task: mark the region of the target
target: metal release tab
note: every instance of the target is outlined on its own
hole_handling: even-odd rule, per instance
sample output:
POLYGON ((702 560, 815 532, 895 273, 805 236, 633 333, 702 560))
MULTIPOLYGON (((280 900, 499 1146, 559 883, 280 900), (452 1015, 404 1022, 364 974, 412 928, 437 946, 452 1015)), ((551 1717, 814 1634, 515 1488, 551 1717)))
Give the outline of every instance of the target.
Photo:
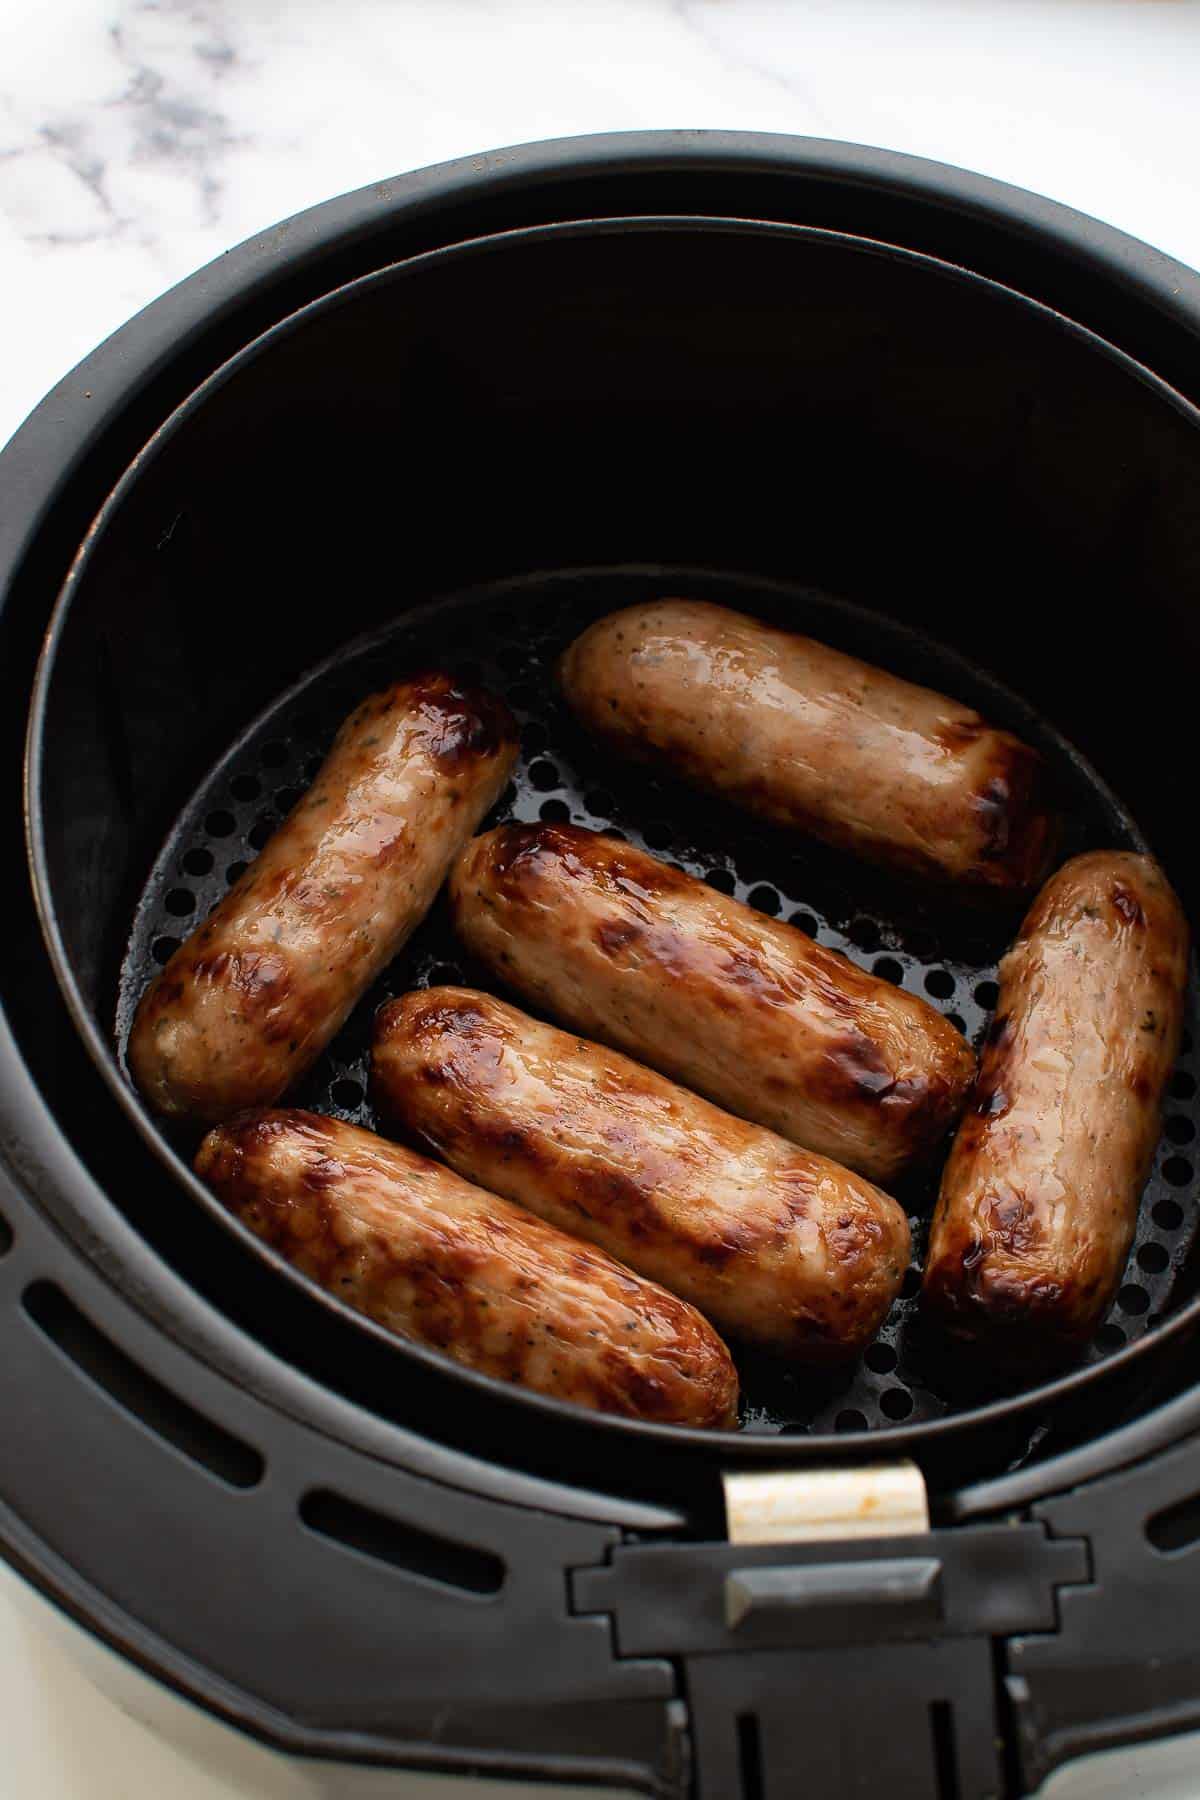
POLYGON ((792 1543, 921 1534, 930 1530, 928 1502, 923 1474, 913 1461, 899 1460, 846 1467, 829 1467, 723 1474, 728 1536, 732 1544, 792 1543))

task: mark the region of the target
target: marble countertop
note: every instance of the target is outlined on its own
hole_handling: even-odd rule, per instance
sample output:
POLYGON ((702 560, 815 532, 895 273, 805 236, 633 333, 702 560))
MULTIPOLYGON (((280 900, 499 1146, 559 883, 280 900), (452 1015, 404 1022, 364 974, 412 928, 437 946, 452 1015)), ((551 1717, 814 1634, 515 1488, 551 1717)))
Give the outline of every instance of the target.
MULTIPOLYGON (((179 278, 251 233, 328 196, 423 164, 509 143, 575 133, 664 126, 748 128, 859 140, 968 166, 1077 205, 1200 267, 1200 0, 38 0, 0 0, 0 268, 6 329, 0 341, 0 443, 59 377, 105 335, 179 278)), ((311 1794, 307 1777, 252 1772, 249 1746, 239 1767, 182 1761, 116 1710, 97 1713, 37 1624, 19 1623, 10 1576, 0 1581, 0 1663, 10 1701, 9 1737, 24 1800, 124 1800, 158 1791, 191 1797, 311 1794)), ((1200 1739, 1188 1739, 1057 1777, 1054 1794, 1196 1796, 1200 1739)))
POLYGON ((96 342, 177 279, 254 231, 320 199, 415 166, 504 144, 571 133, 658 126, 744 127, 859 140, 956 162, 1068 201, 1200 266, 1196 100, 1200 89, 1200 0, 144 0, 141 0, 0 0, 5 50, 0 72, 0 261, 6 329, 0 351, 0 442, 45 390, 96 342))

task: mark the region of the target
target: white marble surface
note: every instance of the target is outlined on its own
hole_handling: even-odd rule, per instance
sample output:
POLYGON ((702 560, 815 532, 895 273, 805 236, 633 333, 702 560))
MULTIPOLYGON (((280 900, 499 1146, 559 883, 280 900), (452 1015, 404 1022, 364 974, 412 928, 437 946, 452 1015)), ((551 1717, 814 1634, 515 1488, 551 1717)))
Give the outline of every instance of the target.
MULTIPOLYGON (((853 139, 941 158, 1014 181, 1098 214, 1200 267, 1200 0, 0 0, 0 442, 45 390, 99 339, 178 278, 255 230, 315 201, 407 168, 496 145, 563 134, 657 126, 747 127, 853 139)), ((195 1749, 186 1762, 91 1693, 43 1630, 17 1614, 7 1577, 0 1581, 0 1669, 5 1697, 5 1792, 24 1800, 211 1800, 312 1795, 312 1773, 288 1775, 254 1751, 195 1749)), ((1200 1795, 1200 1745, 1191 1739, 1063 1774, 1055 1796, 1200 1795)), ((387 1781, 389 1794, 431 1790, 387 1781)))
POLYGON ((1200 105, 1199 0, 0 0, 0 261, 5 329, 0 345, 0 442, 55 379, 100 338, 180 276, 262 226, 322 198, 410 167, 487 147, 561 134, 666 125, 746 127, 849 138, 956 161, 1068 200, 1200 265, 1197 110, 1200 105))

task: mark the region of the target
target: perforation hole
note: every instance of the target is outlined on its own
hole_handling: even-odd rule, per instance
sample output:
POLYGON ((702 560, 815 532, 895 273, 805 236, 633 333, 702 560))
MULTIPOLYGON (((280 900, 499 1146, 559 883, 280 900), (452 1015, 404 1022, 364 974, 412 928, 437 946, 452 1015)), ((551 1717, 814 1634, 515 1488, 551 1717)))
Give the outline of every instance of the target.
POLYGON ((952 1012, 945 1015, 948 1023, 961 1033, 965 1035, 967 1029, 966 1022, 961 1015, 955 1012, 952 1012))
POLYGON ((160 966, 166 964, 174 953, 180 946, 181 940, 176 937, 164 935, 155 939, 152 945, 152 954, 155 960, 160 966))
POLYGON ((615 808, 615 798, 605 789, 590 789, 585 792, 584 799, 585 808, 594 819, 609 819, 615 808))
POLYGON ((1162 1273, 1169 1265, 1169 1257, 1165 1247, 1155 1242, 1147 1242, 1138 1250, 1136 1259, 1139 1266, 1146 1274, 1155 1275, 1162 1273))
POLYGON ((868 1423, 865 1415, 857 1409, 844 1409, 837 1414, 834 1422, 836 1431, 846 1433, 863 1431, 867 1429, 868 1423))
POLYGON ((814 939, 818 936, 819 928, 819 921, 811 914, 804 911, 797 911, 790 916, 789 923, 809 937, 814 939))
POLYGON ((361 1083, 355 1079, 344 1078, 333 1083, 330 1090, 330 1097, 334 1105, 342 1110, 353 1111, 360 1107, 365 1099, 365 1091, 361 1083))
POLYGON ((645 826, 642 831, 643 841, 651 851, 660 851, 668 849, 673 841, 672 827, 663 820, 655 819, 645 826))
POLYGON ((927 993, 936 999, 948 999, 954 994, 956 985, 954 978, 946 969, 936 968, 925 974, 924 985, 927 993))
POLYGON ((891 1345, 883 1342, 878 1342, 868 1347, 863 1358, 865 1365, 874 1372, 884 1374, 889 1373, 896 1368, 898 1361, 897 1353, 891 1345))
POLYGON ((556 798, 552 798, 543 802, 539 809, 539 817, 543 822, 552 823, 569 823, 571 819, 570 807, 563 801, 556 798))
POLYGON ((545 748, 548 738, 548 734, 544 726, 536 720, 529 720, 521 726, 521 745, 527 754, 534 754, 545 748))
POLYGON ((1164 1161, 1161 1172, 1164 1179, 1173 1186, 1180 1187, 1186 1186, 1192 1181, 1193 1171, 1191 1162, 1181 1156, 1171 1156, 1164 1161))
POLYGON ((230 886, 235 884, 245 872, 248 865, 244 860, 237 860, 229 865, 225 873, 226 882, 230 886))
POLYGON ((185 872, 195 877, 202 877, 211 872, 214 864, 214 858, 209 850, 202 848, 193 848, 182 858, 182 866, 185 872))
POLYGON ((995 981, 986 980, 977 983, 974 989, 974 999, 981 1009, 990 1012, 995 1008, 999 997, 999 987, 995 981))
POLYGON ((205 831, 208 836, 220 839, 232 835, 236 828, 236 820, 230 812, 219 808, 207 815, 204 824, 205 831))
POLYGON ((901 1298, 912 1299, 920 1293, 922 1277, 920 1267, 911 1266, 905 1271, 902 1281, 900 1291, 901 1298))
POLYGON ((880 941, 880 932, 876 923, 869 918, 861 917, 851 921, 848 933, 851 942, 864 951, 872 951, 878 948, 880 941))
POLYGON ((908 1417, 913 1409, 913 1401, 910 1395, 904 1388, 894 1387, 884 1391, 880 1398, 880 1409, 889 1420, 898 1421, 908 1417))
POLYGON ((770 916, 777 916, 781 908, 780 895, 770 884, 759 884, 749 891, 746 902, 754 908, 770 916))
POLYGON ((247 841, 255 849, 261 851, 269 841, 275 829, 275 820, 267 815, 258 819, 247 834, 247 841))
POLYGON ((187 917, 195 910, 196 902, 194 894, 189 890, 176 887, 168 892, 164 901, 165 909, 174 917, 187 917))
POLYGON ((732 872, 721 868, 716 868, 708 871, 705 876, 705 880, 710 887, 717 891, 730 896, 734 894, 736 887, 736 879, 732 872))
POLYGON ((1118 1294, 1118 1304, 1123 1312, 1131 1316, 1139 1316, 1147 1311, 1149 1306, 1149 1297, 1142 1287, 1130 1283, 1121 1287, 1118 1294))
POLYGON ((275 795, 275 805, 281 815, 289 813, 302 798, 303 790, 289 785, 278 790, 275 795))
POLYGON ((1189 1118, 1181 1115, 1175 1115, 1167 1119, 1165 1130, 1166 1135, 1171 1142, 1178 1145, 1190 1143, 1195 1135, 1195 1126, 1189 1118))
POLYGON ((895 985, 900 985, 903 980, 904 971, 902 965, 893 958, 884 956, 876 959, 872 966, 872 972, 878 977, 895 985))
POLYGON ((1152 1217, 1161 1230, 1171 1232, 1177 1231, 1183 1223, 1183 1211, 1176 1201, 1164 1199, 1157 1202, 1152 1209, 1152 1217))
POLYGON ((1189 1072, 1180 1070, 1174 1075, 1169 1086, 1169 1092, 1172 1097, 1179 1099, 1190 1099, 1196 1094, 1196 1080, 1189 1072))
POLYGON ((230 790, 236 799, 242 802, 250 801, 258 797, 261 792, 261 784, 257 777, 250 774, 241 774, 233 778, 230 784, 230 790))
POLYGON ((260 754, 260 760, 265 767, 274 768, 283 766, 288 761, 288 747, 282 740, 271 740, 262 747, 260 754))
POLYGON ((547 792, 559 786, 560 780, 558 769, 554 763, 546 759, 540 759, 532 764, 529 769, 529 778, 533 787, 540 792, 547 792))
POLYGON ((1110 1322, 1101 1326, 1097 1332, 1095 1340, 1097 1347, 1105 1351, 1110 1352, 1120 1348, 1126 1343, 1126 1334, 1120 1325, 1110 1322))

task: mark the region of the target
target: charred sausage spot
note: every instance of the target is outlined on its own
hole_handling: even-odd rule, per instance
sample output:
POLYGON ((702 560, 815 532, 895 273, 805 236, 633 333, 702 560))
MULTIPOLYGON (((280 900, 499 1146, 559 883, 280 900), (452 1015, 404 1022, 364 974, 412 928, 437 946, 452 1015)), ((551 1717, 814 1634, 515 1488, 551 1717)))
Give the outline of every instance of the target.
POLYGON ((853 1031, 829 1044, 826 1052, 825 1079, 821 1084, 829 1095, 838 1099, 849 1098, 859 1101, 880 1102, 891 1093, 896 1084, 894 1073, 876 1043, 861 1032, 853 1031))
POLYGON ((996 774, 984 784, 975 797, 975 810, 982 828, 982 837, 979 853, 982 859, 997 861, 1003 858, 1009 847, 1010 835, 1010 818, 1009 813, 1010 789, 1006 779, 996 774))
POLYGON ((346 1164, 331 1156, 323 1156, 305 1167, 301 1178, 304 1186, 318 1193, 322 1193, 341 1184, 347 1177, 346 1164))
POLYGON ((472 762, 493 756, 501 749, 516 743, 516 724, 504 703, 484 689, 458 684, 444 674, 434 672, 416 677, 406 686, 415 715, 414 737, 434 762, 445 772, 456 772, 472 762))
POLYGON ((722 1267, 735 1258, 752 1252, 763 1243, 764 1231, 745 1221, 728 1223, 715 1235, 701 1239, 696 1244, 695 1253, 699 1261, 709 1266, 722 1267))
POLYGON ((605 955, 614 958, 643 936, 642 926, 630 920, 605 919, 598 922, 594 929, 594 938, 599 948, 605 955))
POLYGON ((930 735, 934 743, 951 754, 956 754, 974 744, 992 729, 980 716, 973 714, 957 719, 947 720, 933 729, 930 735))
POLYGON ((1013 1191, 994 1197, 982 1214, 986 1237, 992 1248, 1015 1258, 1024 1258, 1043 1241, 1044 1232, 1038 1208, 1026 1195, 1013 1191))
POLYGON ((827 1225, 825 1237, 830 1254, 842 1265, 854 1263, 868 1256, 873 1257, 883 1235, 882 1225, 879 1219, 862 1211, 840 1213, 827 1225))
POLYGON ((1136 897, 1130 890, 1120 883, 1114 883, 1111 892, 1111 899, 1114 908, 1127 925, 1138 927, 1145 927, 1146 917, 1143 909, 1136 897))
POLYGON ((486 838, 486 855, 492 879, 497 886, 507 889, 517 888, 534 875, 539 858, 553 853, 553 841, 558 834, 557 828, 540 827, 526 824, 509 824, 497 828, 486 838))
POLYGON ((994 752, 995 764, 992 774, 981 785, 974 797, 974 808, 981 834, 978 855, 981 866, 978 872, 986 880, 1010 882, 1020 886, 1033 884, 1043 869, 1053 836, 1053 823, 1047 802, 1045 765, 1036 751, 1005 733, 997 732, 994 752))

